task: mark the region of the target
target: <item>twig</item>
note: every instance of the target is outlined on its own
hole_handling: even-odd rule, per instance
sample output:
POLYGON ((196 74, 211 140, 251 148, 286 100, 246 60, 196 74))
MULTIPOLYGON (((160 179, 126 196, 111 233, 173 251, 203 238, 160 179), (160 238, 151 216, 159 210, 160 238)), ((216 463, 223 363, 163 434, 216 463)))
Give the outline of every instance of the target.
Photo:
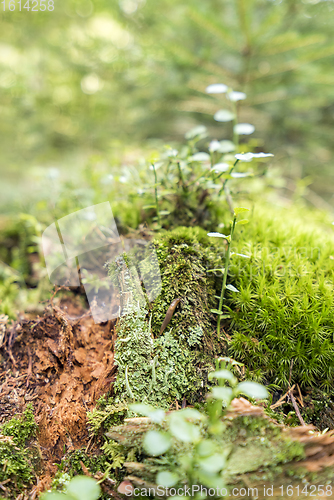
POLYGON ((300 403, 302 407, 304 407, 303 398, 298 384, 297 383, 297 388, 298 390, 300 403))
POLYGON ((29 362, 27 376, 26 386, 28 389, 29 385, 29 380, 32 374, 32 358, 31 351, 28 345, 27 347, 29 359, 29 362))
POLYGON ((9 482, 10 480, 11 482, 11 478, 10 478, 6 479, 7 480, 1 482, 0 485, 1 488, 6 492, 7 490, 3 485, 9 482))
POLYGON ((94 439, 94 435, 92 435, 90 439, 86 448, 85 453, 87 454, 89 448, 93 439, 94 439))
POLYGON ((12 342, 13 335, 15 330, 14 326, 11 330, 11 332, 8 343, 8 349, 9 355, 14 367, 16 368, 16 363, 12 353, 12 348, 11 350, 12 344, 15 342, 12 342))
POLYGON ((306 425, 301 415, 295 399, 291 391, 290 391, 289 395, 297 416, 302 426, 306 426, 306 425))
POLYGON ((91 477, 91 475, 88 469, 85 465, 82 460, 80 460, 80 464, 81 466, 85 476, 87 476, 91 477))
POLYGON ((277 407, 282 405, 284 401, 284 400, 289 394, 289 392, 293 390, 295 386, 295 383, 292 388, 287 391, 277 402, 270 406, 270 409, 275 409, 277 407))

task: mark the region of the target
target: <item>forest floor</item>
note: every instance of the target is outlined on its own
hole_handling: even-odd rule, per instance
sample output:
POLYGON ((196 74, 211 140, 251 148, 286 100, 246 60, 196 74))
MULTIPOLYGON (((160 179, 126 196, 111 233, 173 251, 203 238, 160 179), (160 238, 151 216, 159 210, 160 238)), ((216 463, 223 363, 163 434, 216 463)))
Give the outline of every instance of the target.
MULTIPOLYGON (((35 420, 39 427, 37 441, 41 462, 35 471, 36 483, 26 498, 33 499, 41 492, 50 487, 52 479, 57 471, 57 465, 67 453, 84 447, 89 454, 99 454, 99 447, 89 431, 87 412, 93 410, 99 397, 111 390, 116 377, 117 368, 114 363, 114 347, 116 338, 115 325, 113 321, 97 325, 85 311, 77 298, 52 300, 41 317, 21 319, 6 328, 1 347, 0 400, 0 424, 15 416, 21 416, 28 403, 33 402, 35 420)), ((308 473, 317 474, 316 483, 334 475, 331 471, 334 464, 334 431, 321 434, 313 426, 287 427, 279 425, 284 433, 289 433, 289 437, 303 444, 306 458, 302 461, 290 462, 282 467, 275 480, 275 489, 272 498, 283 498, 279 484, 297 484, 295 478, 288 482, 289 473, 301 467, 308 473)), ((258 416, 268 419, 262 407, 254 406, 242 398, 233 401, 232 408, 226 418, 231 419, 241 416, 258 416)), ((240 475, 237 484, 254 486, 263 482, 263 477, 248 475, 258 471, 251 469, 240 475)), ((114 487, 104 481, 103 490, 114 498, 121 498, 114 487)), ((123 431, 134 422, 134 418, 124 422, 123 431)), ((82 463, 83 473, 89 472, 82 463)), ((130 475, 134 483, 137 477, 130 475)), ((260 490, 259 498, 265 498, 260 490)), ((143 419, 138 419, 138 426, 143 419)))
POLYGON ((1 349, 2 360, 0 378, 1 393, 0 410, 0 423, 22 413, 27 403, 33 402, 35 419, 39 427, 38 441, 42 462, 37 491, 41 491, 50 486, 51 481, 64 454, 89 444, 87 412, 95 407, 97 399, 109 390, 114 380, 116 368, 113 362, 114 325, 110 323, 96 325, 90 315, 78 320, 70 320, 69 317, 81 317, 85 312, 75 300, 64 299, 57 305, 49 306, 43 316, 14 323, 7 331, 1 349))

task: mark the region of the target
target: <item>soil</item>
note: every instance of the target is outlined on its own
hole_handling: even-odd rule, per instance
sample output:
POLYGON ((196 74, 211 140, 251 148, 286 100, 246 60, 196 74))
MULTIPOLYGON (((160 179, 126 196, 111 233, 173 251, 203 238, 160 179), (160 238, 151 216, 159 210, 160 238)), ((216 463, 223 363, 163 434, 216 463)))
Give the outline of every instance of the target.
POLYGON ((28 403, 33 402, 35 420, 39 426, 38 441, 42 459, 42 473, 38 480, 39 492, 50 486, 51 479, 57 470, 56 463, 60 463, 64 453, 72 451, 88 444, 89 440, 86 412, 94 408, 99 397, 109 391, 115 378, 116 367, 113 362, 114 323, 110 322, 97 325, 75 300, 62 300, 56 305, 50 305, 43 316, 14 323, 7 331, 0 352, 1 357, 0 390, 0 424, 14 416, 20 416, 28 403))

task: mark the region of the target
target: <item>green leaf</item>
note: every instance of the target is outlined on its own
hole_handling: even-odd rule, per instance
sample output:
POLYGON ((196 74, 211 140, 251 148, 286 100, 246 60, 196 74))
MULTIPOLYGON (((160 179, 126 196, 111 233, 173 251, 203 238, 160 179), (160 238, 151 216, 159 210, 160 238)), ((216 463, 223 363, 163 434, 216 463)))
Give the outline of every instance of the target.
POLYGON ((42 494, 40 498, 42 500, 78 500, 78 497, 74 497, 71 495, 58 492, 48 492, 43 494, 42 494))
POLYGON ((228 284, 227 286, 226 284, 226 289, 227 289, 233 292, 238 292, 239 294, 239 290, 232 285, 233 284, 228 284))
POLYGON ((178 412, 178 416, 182 416, 182 418, 189 419, 189 420, 202 421, 206 419, 206 416, 197 410, 193 408, 187 408, 178 412))
POLYGON ((245 381, 246 382, 242 382, 237 386, 237 390, 239 394, 244 394, 250 397, 257 399, 263 399, 268 398, 269 394, 266 388, 260 384, 259 384, 255 382, 251 382, 245 381))
POLYGON ((255 128, 253 125, 246 123, 241 123, 234 126, 234 132, 238 134, 239 135, 248 135, 252 134, 255 130, 255 128))
POLYGON ((212 237, 216 237, 223 238, 227 239, 229 237, 223 234, 224 233, 215 232, 211 232, 206 234, 208 235, 206 236, 212 237))
POLYGON ((232 373, 232 372, 226 369, 223 370, 222 370, 211 372, 209 373, 208 378, 210 380, 214 379, 213 378, 221 380, 226 380, 230 381, 232 385, 235 385, 237 382, 237 380, 232 373))
POLYGON ((198 455, 202 457, 206 457, 212 455, 215 451, 216 450, 216 446, 214 442, 210 440, 202 440, 197 446, 196 450, 197 450, 198 455))
POLYGON ((100 497, 101 493, 100 487, 94 479, 90 477, 84 476, 75 476, 71 480, 67 486, 66 491, 68 493, 79 500, 96 500, 100 497))
POLYGON ((254 175, 253 172, 234 172, 230 174, 232 178, 242 178, 249 177, 254 175))
POLYGON ((188 159, 190 160, 188 161, 196 161, 200 162, 205 161, 209 161, 210 159, 210 155, 204 152, 200 152, 196 153, 188 159))
POLYGON ((228 153, 234 151, 236 148, 233 142, 232 142, 228 140, 221 140, 220 143, 219 152, 224 153, 228 153))
POLYGON ((143 206, 143 209, 149 209, 156 208, 156 205, 147 205, 143 206))
POLYGON ((161 409, 154 409, 152 406, 140 403, 136 404, 132 404, 128 407, 133 411, 138 414, 141 414, 145 416, 150 418, 153 422, 157 423, 161 423, 164 419, 165 417, 165 412, 161 409))
POLYGON ((182 416, 182 412, 176 412, 171 415, 170 422, 170 431, 174 437, 180 440, 180 441, 189 443, 192 442, 198 442, 200 439, 200 432, 199 427, 187 421, 185 417, 182 416))
POLYGON ((223 312, 216 309, 211 309, 210 312, 211 312, 218 315, 223 315, 223 312))
POLYGON ((145 404, 141 403, 135 403, 129 405, 129 409, 138 414, 140 414, 146 416, 153 410, 153 407, 150 405, 145 404))
POLYGON ((178 481, 179 478, 177 474, 169 472, 170 471, 162 471, 157 474, 156 481, 157 485, 160 486, 158 485, 165 487, 171 487, 175 485, 178 481))
POLYGON ((194 139, 197 138, 203 138, 207 136, 207 130, 205 126, 201 125, 199 125, 189 131, 185 134, 185 138, 188 140, 194 139))
POLYGON ((243 219, 241 220, 236 222, 236 224, 244 225, 249 223, 249 220, 247 219, 243 219))
MULTIPOLYGON (((226 489, 226 484, 224 483, 224 479, 219 475, 200 469, 198 473, 198 480, 199 484, 202 484, 208 488, 212 488, 215 490, 219 489, 220 490, 226 489)), ((175 500, 175 497, 173 497, 173 500, 175 500)))
POLYGON ((227 110, 220 110, 216 112, 214 116, 214 119, 219 122, 227 122, 232 121, 235 117, 235 116, 231 111, 227 110))
POLYGON ((145 436, 143 443, 143 447, 147 454, 154 456, 158 456, 165 453, 169 449, 171 445, 171 441, 169 435, 165 433, 157 431, 149 431, 145 436))
POLYGON ((232 389, 228 387, 220 387, 216 386, 212 388, 211 395, 214 399, 221 400, 225 402, 227 404, 229 404, 232 398, 232 389))
POLYGON ((236 216, 242 213, 249 212, 249 209, 248 208, 240 207, 236 207, 234 210, 234 215, 236 215, 236 216))
POLYGON ((226 461, 225 457, 217 453, 209 457, 199 460, 199 464, 202 469, 207 472, 216 473, 223 469, 225 467, 226 461))
POLYGON ((169 215, 170 213, 170 211, 164 210, 160 211, 159 210, 159 214, 163 216, 165 215, 169 215))

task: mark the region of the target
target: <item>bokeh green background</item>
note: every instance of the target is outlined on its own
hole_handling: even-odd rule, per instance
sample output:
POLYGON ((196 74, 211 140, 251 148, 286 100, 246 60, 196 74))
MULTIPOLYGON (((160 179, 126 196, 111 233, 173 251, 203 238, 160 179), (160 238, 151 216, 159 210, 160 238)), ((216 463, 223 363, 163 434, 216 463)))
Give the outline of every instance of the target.
POLYGON ((216 139, 230 138, 231 126, 215 123, 212 115, 220 107, 219 97, 205 94, 206 85, 219 81, 248 94, 247 100, 241 104, 239 121, 253 123, 257 129, 253 135, 260 147, 275 154, 273 165, 284 172, 286 196, 309 185, 305 192, 309 203, 321 207, 334 204, 332 189, 334 179, 333 164, 334 84, 334 0, 119 0, 56 0, 53 12, 10 11, 0 4, 0 139, 1 211, 5 212, 37 194, 46 175, 52 175, 59 170, 61 176, 79 177, 93 155, 109 163, 111 173, 115 163, 130 163, 161 143, 176 144, 183 139, 184 133, 197 123, 205 124, 216 139))

